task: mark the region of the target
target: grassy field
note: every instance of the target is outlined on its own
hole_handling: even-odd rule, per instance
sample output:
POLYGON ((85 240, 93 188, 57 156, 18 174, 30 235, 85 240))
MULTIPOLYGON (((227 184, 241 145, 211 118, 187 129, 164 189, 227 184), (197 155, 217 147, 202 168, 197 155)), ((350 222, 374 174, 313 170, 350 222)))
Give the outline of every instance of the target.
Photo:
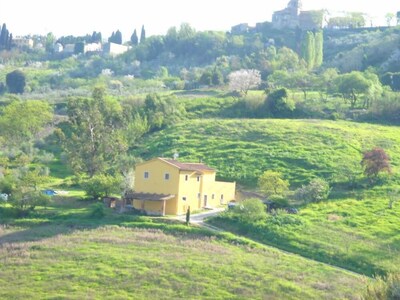
POLYGON ((377 146, 382 147, 390 154, 394 171, 396 175, 400 161, 400 134, 397 127, 376 125, 339 121, 303 120, 256 120, 252 119, 242 120, 205 119, 201 120, 190 120, 151 135, 135 153, 146 159, 158 156, 172 157, 173 153, 177 150, 182 161, 196 161, 201 160, 218 170, 217 175, 223 179, 233 180, 248 186, 255 186, 257 179, 262 172, 269 169, 281 171, 294 187, 306 183, 315 176, 320 176, 330 180, 342 181, 344 173, 351 169, 357 169, 361 172, 360 162, 362 157, 362 152, 377 146))
MULTIPOLYGON (((206 163, 217 169, 219 178, 236 181, 247 189, 255 189, 258 176, 264 171, 270 169, 279 171, 290 181, 292 189, 307 183, 315 176, 323 177, 330 182, 333 188, 330 199, 326 202, 301 206, 299 215, 290 217, 286 220, 271 220, 263 225, 255 224, 253 230, 244 233, 265 243, 309 257, 337 265, 370 275, 384 273, 391 270, 400 263, 400 245, 398 221, 400 217, 400 205, 388 210, 388 192, 397 189, 399 181, 400 145, 400 135, 398 127, 339 121, 301 120, 235 120, 206 119, 188 121, 151 136, 138 151, 146 158, 157 156, 171 156, 175 151, 179 152, 181 161, 197 161, 201 159, 206 163), (385 182, 371 187, 363 177, 360 163, 363 151, 371 149, 376 146, 384 148, 390 156, 394 174, 385 182), (351 187, 346 182, 349 172, 359 173, 355 186, 351 187)), ((231 230, 242 233, 236 226, 219 220, 219 224, 231 230)))
POLYGON ((237 238, 228 234, 215 234, 199 228, 182 225, 170 220, 116 214, 109 210, 103 219, 90 218, 90 207, 88 203, 66 199, 55 202, 47 208, 42 208, 29 218, 6 221, 0 228, 0 299, 188 299, 283 299, 355 299, 367 282, 365 278, 273 249, 256 245, 249 241, 237 238))
POLYGON ((398 224, 400 217, 400 205, 388 210, 387 200, 379 197, 362 200, 347 199, 332 201, 316 204, 311 204, 301 208, 298 215, 292 215, 284 214, 276 216, 269 216, 266 221, 248 225, 240 224, 237 219, 231 218, 227 215, 210 220, 212 224, 254 239, 267 244, 314 259, 325 262, 368 275, 384 274, 389 271, 397 271, 400 263, 400 230, 398 224))

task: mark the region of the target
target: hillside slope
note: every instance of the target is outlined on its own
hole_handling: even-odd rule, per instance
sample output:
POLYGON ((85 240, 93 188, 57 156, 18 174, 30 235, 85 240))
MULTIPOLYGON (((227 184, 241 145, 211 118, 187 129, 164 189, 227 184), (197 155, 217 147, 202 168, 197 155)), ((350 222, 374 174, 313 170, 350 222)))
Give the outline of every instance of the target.
POLYGON ((164 156, 171 157, 176 150, 182 161, 196 161, 201 160, 218 170, 218 176, 223 179, 236 181, 245 185, 254 186, 258 177, 264 170, 271 169, 281 171, 294 187, 306 183, 315 176, 319 176, 340 181, 348 170, 361 170, 360 164, 362 152, 377 146, 384 148, 391 156, 395 174, 400 160, 400 133, 397 127, 366 124, 340 121, 304 120, 282 120, 272 119, 256 120, 252 119, 240 120, 203 119, 186 121, 149 136, 143 140, 141 145, 135 152, 146 159, 157 156, 164 156))
POLYGON ((23 230, 0 229, 0 298, 5 299, 179 299, 280 299, 355 299, 365 283, 362 277, 272 249, 253 249, 243 246, 237 246, 213 238, 197 235, 170 235, 159 230, 127 228, 115 226, 102 227, 90 230, 80 230, 41 239, 39 234, 49 230, 48 226, 27 230, 40 240, 36 241, 11 241, 17 237, 21 238, 24 234, 23 230))

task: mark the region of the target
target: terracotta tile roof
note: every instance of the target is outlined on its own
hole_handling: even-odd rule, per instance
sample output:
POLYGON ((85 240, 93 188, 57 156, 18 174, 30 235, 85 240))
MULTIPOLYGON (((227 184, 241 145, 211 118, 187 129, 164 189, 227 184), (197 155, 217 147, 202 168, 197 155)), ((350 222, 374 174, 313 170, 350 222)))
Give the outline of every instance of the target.
POLYGON ((180 162, 176 160, 164 158, 159 158, 162 160, 168 163, 173 165, 181 170, 190 171, 196 171, 200 172, 205 171, 214 171, 216 170, 202 163, 186 163, 180 162))

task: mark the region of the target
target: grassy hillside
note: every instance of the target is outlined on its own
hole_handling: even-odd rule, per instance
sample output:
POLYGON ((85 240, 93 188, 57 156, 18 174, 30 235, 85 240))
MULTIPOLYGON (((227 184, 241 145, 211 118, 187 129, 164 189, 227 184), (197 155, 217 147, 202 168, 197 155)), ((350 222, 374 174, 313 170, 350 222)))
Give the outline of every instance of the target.
POLYGON ((267 297, 271 299, 355 299, 366 283, 365 278, 270 248, 257 246, 229 235, 216 234, 192 227, 178 224, 171 220, 115 214, 109 210, 103 219, 87 217, 90 210, 87 204, 66 199, 60 202, 54 202, 47 208, 40 209, 32 216, 25 219, 11 220, 7 226, 0 226, 0 299, 185 299, 261 299, 267 297))
POLYGON ((292 188, 307 183, 315 176, 325 177, 333 187, 330 200, 316 204, 302 205, 299 215, 272 217, 263 224, 257 223, 250 229, 240 228, 235 220, 231 221, 221 218, 213 223, 233 231, 248 235, 265 243, 315 259, 334 264, 370 275, 391 270, 400 263, 400 245, 398 223, 400 216, 400 206, 395 205, 393 209, 388 209, 388 191, 398 188, 398 168, 400 161, 400 133, 397 127, 337 121, 305 120, 234 120, 206 119, 187 121, 147 138, 139 152, 149 158, 155 156, 172 156, 174 151, 179 151, 181 161, 201 160, 216 168, 221 179, 235 180, 249 188, 255 188, 258 176, 265 170, 269 169, 281 171, 290 182, 292 188), (363 178, 360 164, 362 152, 376 146, 384 148, 390 155, 393 168, 393 176, 385 183, 372 186, 363 178), (359 172, 359 176, 353 188, 348 185, 348 173, 359 172))
POLYGON ((201 120, 190 120, 147 137, 136 152, 145 158, 160 156, 172 157, 174 150, 178 152, 182 161, 202 161, 217 169, 219 177, 229 180, 235 180, 245 185, 254 186, 258 177, 264 170, 271 169, 281 171, 293 186, 306 183, 314 176, 321 176, 327 179, 343 180, 344 173, 349 169, 360 170, 360 163, 363 151, 379 146, 383 148, 391 155, 395 173, 400 162, 400 134, 397 127, 364 124, 340 121, 300 120, 274 120, 270 119, 258 120, 238 120, 205 119, 201 120))

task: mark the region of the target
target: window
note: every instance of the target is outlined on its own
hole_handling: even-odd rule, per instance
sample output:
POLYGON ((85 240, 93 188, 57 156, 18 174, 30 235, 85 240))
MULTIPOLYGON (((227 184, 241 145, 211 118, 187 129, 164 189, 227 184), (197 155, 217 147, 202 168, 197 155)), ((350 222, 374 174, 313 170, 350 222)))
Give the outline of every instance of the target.
POLYGON ((198 194, 198 199, 202 198, 201 197, 201 194, 199 192, 198 194))
POLYGON ((165 173, 164 178, 165 180, 169 180, 170 178, 170 174, 169 173, 165 173))
POLYGON ((199 183, 200 180, 200 176, 197 176, 197 180, 199 183))
POLYGON ((188 175, 185 175, 185 181, 188 181, 188 175))
POLYGON ((215 195, 213 193, 211 198, 214 199, 215 197, 215 195))
POLYGON ((224 195, 222 194, 221 193, 221 198, 219 199, 223 200, 224 199, 224 195))
POLYGON ((184 201, 188 200, 187 199, 186 196, 182 197, 183 202, 184 201))
POLYGON ((144 174, 144 178, 147 179, 149 178, 149 172, 145 171, 144 174))

